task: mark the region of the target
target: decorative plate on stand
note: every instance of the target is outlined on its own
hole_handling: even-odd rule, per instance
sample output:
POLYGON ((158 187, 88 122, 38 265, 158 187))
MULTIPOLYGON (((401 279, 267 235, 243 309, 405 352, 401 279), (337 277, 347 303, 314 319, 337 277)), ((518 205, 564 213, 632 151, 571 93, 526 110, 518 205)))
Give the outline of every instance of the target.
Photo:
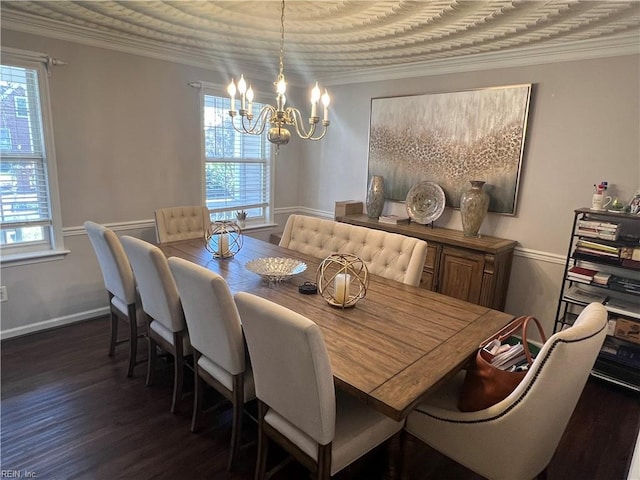
POLYGON ((408 214, 413 221, 420 224, 428 224, 433 222, 441 216, 444 210, 445 204, 445 195, 443 190, 437 183, 429 181, 424 181, 413 186, 408 193, 406 199, 406 209, 408 214))

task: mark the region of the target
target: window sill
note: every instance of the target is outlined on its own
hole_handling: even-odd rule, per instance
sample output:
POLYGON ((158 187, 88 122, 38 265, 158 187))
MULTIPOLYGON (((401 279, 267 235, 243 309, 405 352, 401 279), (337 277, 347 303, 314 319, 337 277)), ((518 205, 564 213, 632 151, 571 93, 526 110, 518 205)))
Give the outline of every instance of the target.
POLYGON ((271 223, 266 223, 264 224, 249 224, 245 226, 242 230, 244 232, 253 230, 257 231, 262 230, 264 230, 277 227, 278 225, 279 224, 271 223))
POLYGON ((0 255, 0 264, 4 267, 9 267, 25 265, 60 260, 64 259, 70 252, 70 250, 52 250, 52 251, 24 253, 7 255, 0 255))

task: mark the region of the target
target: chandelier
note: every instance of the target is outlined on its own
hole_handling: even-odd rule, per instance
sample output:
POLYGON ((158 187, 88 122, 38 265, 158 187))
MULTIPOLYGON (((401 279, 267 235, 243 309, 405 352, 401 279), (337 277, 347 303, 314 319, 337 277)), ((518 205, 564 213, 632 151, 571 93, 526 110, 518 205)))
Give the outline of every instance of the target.
POLYGON ((285 107, 286 101, 286 83, 284 73, 284 16, 285 2, 282 0, 281 17, 279 64, 279 73, 275 83, 276 91, 276 106, 268 105, 263 106, 257 116, 253 115, 253 105, 254 93, 250 84, 248 89, 243 74, 236 84, 233 78, 227 89, 230 99, 230 108, 229 112, 234 130, 244 134, 261 135, 269 122, 268 140, 278 147, 289 142, 291 134, 287 127, 293 126, 298 136, 306 140, 320 140, 325 136, 329 125, 328 110, 330 100, 327 89, 321 97, 317 82, 311 93, 311 114, 309 118, 309 125, 306 129, 300 110, 293 107, 285 107), (322 124, 323 128, 322 132, 316 135, 316 128, 320 120, 318 113, 318 103, 321 99, 324 108, 322 124), (240 121, 238 126, 236 123, 236 118, 238 113, 235 109, 235 95, 239 93, 240 109, 240 121))

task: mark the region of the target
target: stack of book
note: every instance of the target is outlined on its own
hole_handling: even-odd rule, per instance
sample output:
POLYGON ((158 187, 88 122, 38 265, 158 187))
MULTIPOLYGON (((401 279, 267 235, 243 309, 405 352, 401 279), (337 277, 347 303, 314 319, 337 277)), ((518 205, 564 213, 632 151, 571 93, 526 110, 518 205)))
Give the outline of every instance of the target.
POLYGON ((577 233, 581 236, 611 240, 617 240, 619 234, 620 226, 619 224, 589 220, 579 220, 577 233))
POLYGON ((611 276, 609 280, 609 285, 610 289, 623 292, 628 293, 634 294, 640 297, 640 280, 615 276, 611 276))
POLYGON ((594 280, 594 276, 599 273, 594 270, 578 266, 573 266, 568 270, 567 275, 567 279, 578 282, 585 283, 590 283, 594 280))
POLYGON ((603 303, 607 300, 608 296, 605 294, 598 292, 588 291, 580 288, 576 286, 571 286, 564 294, 563 299, 571 302, 585 304, 585 305, 594 302, 603 303))
POLYGON ((383 215, 378 218, 378 221, 382 223, 395 224, 406 224, 410 223, 410 221, 409 217, 405 217, 396 215, 383 215))
POLYGON ((576 242, 575 252, 604 258, 619 259, 620 251, 618 247, 596 242, 584 240, 581 239, 576 242))
POLYGON ((606 337, 604 344, 601 351, 601 355, 605 358, 609 358, 636 368, 640 368, 640 346, 632 345, 628 343, 622 343, 610 337, 606 337))

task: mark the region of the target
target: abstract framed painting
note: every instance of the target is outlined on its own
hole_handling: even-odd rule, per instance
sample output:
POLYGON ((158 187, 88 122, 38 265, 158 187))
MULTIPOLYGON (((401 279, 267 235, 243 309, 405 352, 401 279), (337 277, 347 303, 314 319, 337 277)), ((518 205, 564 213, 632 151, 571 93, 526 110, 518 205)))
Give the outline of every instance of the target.
POLYGON ((485 189, 491 196, 489 211, 510 215, 515 214, 518 188, 524 149, 532 84, 523 84, 453 92, 378 98, 371 99, 369 143, 368 176, 379 175, 384 177, 386 199, 403 202, 412 186, 422 181, 437 182, 444 189, 447 207, 459 208, 460 194, 469 189, 471 180, 485 181, 485 189))

